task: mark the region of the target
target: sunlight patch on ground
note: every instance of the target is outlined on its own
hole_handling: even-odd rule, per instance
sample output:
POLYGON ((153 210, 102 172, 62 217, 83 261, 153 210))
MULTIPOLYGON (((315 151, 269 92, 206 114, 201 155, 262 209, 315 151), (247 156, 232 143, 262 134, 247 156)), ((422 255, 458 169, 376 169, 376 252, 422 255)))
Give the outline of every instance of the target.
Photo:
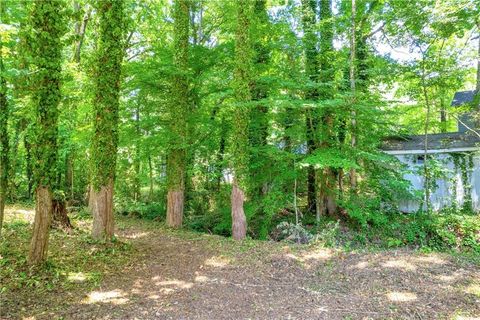
POLYGON ((455 320, 480 320, 480 317, 472 316, 463 316, 459 315, 452 319, 455 320))
POLYGON ((465 290, 466 293, 476 295, 478 297, 480 297, 480 284, 478 283, 473 283, 466 287, 465 290))
POLYGON ((449 275, 439 275, 434 278, 436 278, 441 281, 446 282, 453 282, 461 278, 462 277, 462 273, 457 271, 449 275))
POLYGON ((325 261, 329 259, 333 256, 333 251, 328 249, 317 249, 319 250, 312 251, 304 254, 298 255, 297 255, 290 253, 285 253, 284 257, 303 263, 304 265, 307 269, 311 267, 311 266, 315 264, 315 262, 325 261))
POLYGON ((199 275, 197 275, 194 280, 196 282, 198 282, 203 283, 208 282, 209 278, 205 276, 199 275))
POLYGON ((88 276, 81 272, 70 272, 67 276, 67 280, 70 282, 78 283, 83 282, 89 278, 88 276))
POLYGON ((84 301, 84 303, 90 304, 97 303, 110 303, 118 305, 119 304, 123 304, 129 301, 129 299, 125 298, 125 294, 120 290, 116 289, 118 290, 106 291, 107 292, 95 291, 91 292, 84 301))
POLYGON ((368 267, 369 266, 369 262, 367 261, 361 261, 359 262, 352 267, 355 269, 364 269, 368 267))
POLYGON ((33 208, 19 208, 15 206, 6 206, 5 209, 5 222, 18 221, 23 221, 31 223, 33 223, 34 218, 35 214, 35 209, 33 208))
POLYGON ((388 295, 387 296, 390 301, 397 302, 406 302, 413 301, 417 299, 417 297, 415 293, 407 292, 390 292, 386 294, 388 295))
POLYGON ((30 317, 23 317, 22 320, 34 320, 37 318, 33 316, 28 316, 30 317))
POLYGON ((390 260, 383 263, 382 266, 386 268, 394 268, 399 269, 405 271, 416 271, 417 267, 411 263, 403 259, 397 259, 393 260, 390 260))
POLYGON ((130 239, 136 239, 145 237, 151 234, 151 232, 137 232, 135 233, 129 234, 124 236, 125 238, 130 239))
POLYGON ((225 257, 221 256, 215 256, 217 257, 212 257, 208 259, 205 261, 205 265, 215 267, 221 268, 227 266, 229 263, 230 265, 231 260, 225 257))
POLYGON ((426 256, 418 257, 414 258, 415 261, 424 263, 442 265, 447 264, 447 261, 437 256, 429 255, 431 256, 426 256))
POLYGON ((189 289, 193 287, 193 283, 179 280, 167 280, 169 281, 165 281, 157 282, 156 285, 159 286, 172 286, 179 289, 189 289))
POLYGON ((314 260, 326 260, 332 257, 332 251, 327 249, 320 249, 322 250, 318 250, 309 253, 300 257, 303 261, 314 260))

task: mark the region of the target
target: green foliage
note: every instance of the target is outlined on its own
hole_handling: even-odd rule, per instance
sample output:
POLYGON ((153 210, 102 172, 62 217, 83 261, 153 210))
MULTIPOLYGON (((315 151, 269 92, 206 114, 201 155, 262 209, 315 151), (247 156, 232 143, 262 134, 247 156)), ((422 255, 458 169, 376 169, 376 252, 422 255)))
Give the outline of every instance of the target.
POLYGON ((100 18, 97 51, 95 59, 94 82, 94 108, 95 113, 94 122, 94 135, 91 150, 91 157, 92 163, 91 167, 94 187, 98 189, 103 186, 107 186, 114 178, 115 172, 118 138, 118 112, 119 106, 121 67, 124 54, 124 0, 101 0, 96 3, 98 12, 100 18))
POLYGON ((294 243, 305 244, 309 243, 313 239, 313 235, 306 230, 301 224, 296 224, 287 222, 283 222, 276 226, 273 232, 275 240, 280 241, 285 241, 294 243))
POLYGON ((31 98, 35 111, 35 130, 34 153, 34 165, 35 181, 36 185, 50 186, 54 185, 56 174, 57 142, 58 129, 57 122, 59 113, 58 108, 61 98, 60 84, 62 76, 62 54, 63 42, 62 37, 66 31, 62 1, 38 1, 33 4, 29 24, 31 28, 29 36, 30 42, 31 65, 33 70, 31 81, 34 85, 31 98))
POLYGON ((165 220, 166 206, 165 202, 153 202, 149 203, 141 202, 130 201, 126 199, 122 201, 117 200, 115 203, 115 212, 124 215, 151 220, 158 220, 163 221, 165 220))
POLYGON ((171 88, 172 100, 169 107, 169 115, 168 122, 170 139, 168 143, 167 160, 167 185, 170 191, 183 191, 185 187, 187 156, 187 143, 188 119, 192 110, 189 103, 189 79, 188 75, 189 69, 188 53, 189 45, 189 4, 187 0, 174 0, 174 27, 173 56, 173 65, 175 72, 172 76, 172 83, 171 88))
POLYGON ((251 91, 250 87, 252 67, 252 46, 249 35, 250 25, 250 17, 252 13, 252 2, 247 0, 239 0, 237 7, 237 22, 235 38, 235 59, 234 80, 232 85, 234 93, 233 127, 231 141, 232 163, 236 181, 240 186, 242 190, 246 189, 247 185, 248 167, 249 163, 248 116, 248 103, 251 99, 251 91))
POLYGON ((111 272, 111 268, 126 262, 131 256, 132 252, 129 244, 120 242, 112 243, 102 243, 94 241, 89 237, 89 232, 74 215, 72 221, 76 226, 72 234, 67 234, 61 231, 52 230, 50 237, 50 246, 49 259, 46 264, 35 268, 29 267, 25 258, 31 235, 31 228, 29 223, 21 220, 14 220, 6 223, 0 242, 0 277, 2 281, 0 285, 0 292, 9 294, 24 292, 39 294, 46 292, 65 292, 71 290, 86 290, 91 289, 99 284, 104 274, 111 272))
POLYGON ((367 214, 353 210, 352 218, 359 227, 355 228, 349 228, 345 225, 341 227, 341 231, 337 231, 326 237, 322 233, 329 233, 334 222, 325 221, 316 228, 320 239, 328 239, 328 245, 345 245, 357 247, 371 247, 386 248, 408 246, 420 248, 427 248, 442 251, 454 251, 478 255, 480 251, 480 220, 478 216, 465 215, 457 211, 445 211, 441 213, 421 213, 411 214, 385 213, 372 211, 367 214))

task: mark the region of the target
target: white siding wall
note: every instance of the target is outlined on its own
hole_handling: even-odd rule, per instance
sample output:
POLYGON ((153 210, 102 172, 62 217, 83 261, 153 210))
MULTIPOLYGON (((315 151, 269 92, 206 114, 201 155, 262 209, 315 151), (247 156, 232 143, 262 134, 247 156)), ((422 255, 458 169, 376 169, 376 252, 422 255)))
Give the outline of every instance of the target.
MULTIPOLYGON (((462 180, 462 173, 460 168, 455 168, 454 159, 447 153, 437 153, 428 155, 440 161, 446 172, 445 178, 437 179, 436 182, 437 187, 435 188, 430 197, 431 205, 434 210, 439 210, 446 207, 450 207, 456 202, 459 208, 463 205, 465 198, 464 184, 462 180)), ((403 176, 411 182, 413 190, 423 192, 424 180, 422 172, 423 164, 417 161, 418 154, 404 154, 396 156, 399 160, 407 165, 411 172, 403 176)), ((471 185, 472 210, 480 211, 480 156, 474 153, 473 158, 473 165, 471 169, 466 165, 468 180, 465 185, 471 185)), ((422 202, 411 200, 404 200, 399 203, 399 209, 403 212, 414 212, 418 210, 422 202)))

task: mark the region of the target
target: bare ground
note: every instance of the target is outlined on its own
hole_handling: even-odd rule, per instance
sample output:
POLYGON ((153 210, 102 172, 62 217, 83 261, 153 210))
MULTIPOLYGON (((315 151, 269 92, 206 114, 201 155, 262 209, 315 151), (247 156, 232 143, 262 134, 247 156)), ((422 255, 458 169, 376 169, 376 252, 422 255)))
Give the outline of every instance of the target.
POLYGON ((443 254, 424 254, 407 250, 396 250, 371 253, 351 253, 319 247, 301 247, 275 243, 252 241, 238 243, 220 237, 145 227, 145 224, 129 223, 117 232, 121 240, 131 242, 135 252, 135 260, 105 277, 100 286, 91 292, 58 293, 54 296, 45 296, 45 307, 39 300, 34 310, 23 309, 24 319, 465 319, 480 319, 480 267, 443 254))

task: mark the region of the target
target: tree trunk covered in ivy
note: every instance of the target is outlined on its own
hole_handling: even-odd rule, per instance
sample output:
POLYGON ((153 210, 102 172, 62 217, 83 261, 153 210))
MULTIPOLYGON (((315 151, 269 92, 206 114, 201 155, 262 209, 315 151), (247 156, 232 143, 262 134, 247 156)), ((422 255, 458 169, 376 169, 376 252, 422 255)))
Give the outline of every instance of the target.
POLYGON ((124 49, 122 45, 124 28, 123 23, 124 15, 123 0, 101 0, 96 3, 99 17, 99 37, 97 47, 94 83, 95 88, 94 107, 95 116, 94 123, 94 133, 91 156, 92 166, 92 187, 90 197, 92 207, 93 219, 92 237, 96 239, 111 240, 114 232, 113 201, 113 195, 118 139, 118 115, 121 74, 121 66, 124 53, 124 49))
POLYGON ((244 205, 245 195, 249 171, 249 136, 248 138, 249 119, 248 104, 251 100, 251 96, 250 85, 251 85, 252 57, 251 46, 249 37, 250 25, 250 17, 252 14, 251 2, 247 0, 239 0, 237 3, 237 24, 235 38, 235 64, 233 86, 235 103, 233 115, 232 148, 232 158, 234 174, 231 198, 232 232, 232 237, 236 240, 245 239, 247 226, 244 205))
POLYGON ((266 0, 255 0, 253 6, 253 21, 252 25, 255 41, 252 43, 253 47, 252 53, 253 57, 254 77, 251 90, 252 94, 252 100, 255 104, 250 113, 249 128, 249 134, 250 144, 252 148, 251 161, 253 168, 250 173, 251 182, 251 196, 257 198, 261 198, 265 193, 265 185, 268 181, 264 175, 267 171, 267 159, 264 154, 267 142, 269 127, 268 110, 267 101, 262 101, 268 97, 268 85, 262 78, 266 74, 270 57, 267 37, 269 21, 266 9, 266 0))
MULTIPOLYGON (((319 58, 320 64, 319 79, 322 86, 320 94, 322 100, 330 100, 334 98, 333 94, 334 90, 335 72, 333 64, 335 52, 334 53, 333 41, 334 31, 333 29, 332 0, 320 0, 320 7, 321 27, 320 54, 319 58)), ((336 175, 333 168, 327 167, 319 172, 319 178, 318 185, 320 196, 320 203, 317 203, 317 209, 321 215, 327 213, 332 216, 336 210, 336 194, 335 190, 336 180, 336 175)), ((331 107, 323 106, 322 111, 322 119, 320 148, 328 149, 334 147, 336 138, 334 129, 335 113, 331 107)))
POLYGON ((35 112, 35 143, 33 143, 34 173, 36 200, 35 217, 28 261, 33 266, 45 261, 48 248, 48 241, 52 210, 52 187, 55 183, 56 176, 57 144, 58 128, 57 130, 58 107, 61 97, 60 86, 62 58, 62 42, 61 38, 65 31, 62 8, 62 3, 57 0, 36 1, 33 5, 30 20, 32 32, 30 43, 32 54, 32 62, 35 72, 32 77, 32 102, 35 112))
POLYGON ((7 83, 4 74, 4 67, 2 53, 2 39, 0 35, 0 237, 2 229, 4 217, 4 212, 5 202, 7 194, 8 178, 9 150, 8 132, 7 128, 8 122, 9 112, 7 96, 7 83))
MULTIPOLYGON (((356 41, 357 43, 356 34, 356 0, 351 0, 351 23, 350 46, 350 59, 349 63, 350 69, 350 86, 352 98, 352 105, 353 107, 351 113, 351 148, 354 149, 357 147, 357 136, 356 132, 357 126, 357 116, 355 108, 356 98, 356 41)), ((350 186, 352 193, 356 193, 357 189, 357 173, 355 168, 350 168, 350 186)))
POLYGON ((187 0, 176 0, 174 3, 174 65, 176 69, 173 77, 172 90, 172 103, 170 106, 169 123, 171 138, 167 155, 167 184, 168 188, 167 201, 167 225, 171 227, 178 227, 182 226, 185 197, 185 188, 187 145, 187 121, 189 109, 189 87, 187 74, 188 70, 189 22, 189 6, 187 0))
MULTIPOLYGON (((318 91, 316 87, 318 80, 319 69, 317 43, 317 37, 315 33, 316 23, 316 16, 317 8, 315 0, 302 0, 302 22, 304 34, 303 38, 305 57, 305 73, 309 79, 311 88, 307 89, 305 95, 310 105, 318 99, 318 91)), ((317 148, 317 134, 319 123, 319 117, 316 107, 307 107, 305 112, 306 126, 307 154, 310 155, 314 153, 317 148)), ((314 166, 309 166, 307 176, 307 200, 308 210, 313 213, 317 212, 316 195, 316 176, 314 166)))

